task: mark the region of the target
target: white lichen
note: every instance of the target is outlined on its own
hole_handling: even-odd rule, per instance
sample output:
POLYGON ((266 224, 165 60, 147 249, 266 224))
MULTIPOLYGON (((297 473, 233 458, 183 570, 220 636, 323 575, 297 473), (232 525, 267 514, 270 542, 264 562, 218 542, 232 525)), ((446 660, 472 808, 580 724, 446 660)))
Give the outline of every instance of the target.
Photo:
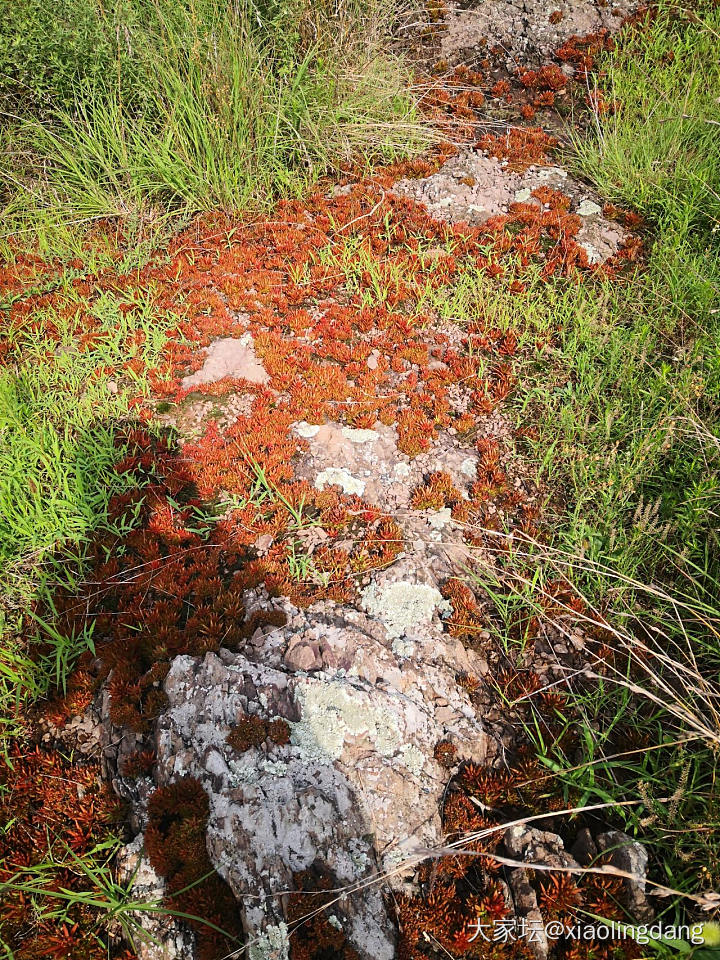
POLYGON ((311 424, 305 421, 300 421, 294 424, 293 423, 294 432, 302 438, 307 439, 311 439, 316 436, 320 429, 320 426, 311 424))
POLYGON ((401 737, 395 717, 386 709, 374 706, 367 695, 346 684, 309 680, 297 685, 297 698, 301 707, 301 720, 292 725, 291 743, 314 759, 327 761, 338 759, 342 753, 346 738, 365 737, 381 756, 391 756, 401 747, 401 737))
POLYGON ((289 960, 289 951, 290 947, 287 924, 282 923, 268 926, 265 932, 248 943, 248 960, 289 960))
POLYGON ((602 208, 598 204, 588 198, 582 200, 577 209, 578 215, 585 217, 599 214, 602 212, 602 208))
POLYGON ((406 766, 410 773, 417 777, 422 772, 425 762, 425 754, 413 744, 405 744, 401 749, 402 756, 404 765, 406 766))
POLYGON ((515 192, 514 197, 514 201, 520 203, 525 203, 530 200, 532 195, 532 191, 527 186, 515 192))
POLYGON ((473 458, 465 458, 460 465, 460 471, 464 476, 475 479, 477 470, 477 461, 473 458))
POLYGON ((365 487, 365 482, 355 477, 345 468, 327 468, 319 473, 315 479, 315 488, 321 490, 326 487, 335 485, 340 486, 343 492, 360 496, 364 493, 365 487))
POLYGON ((386 583, 379 586, 374 582, 365 589, 361 597, 362 608, 369 614, 381 620, 390 638, 397 638, 420 626, 429 624, 435 612, 442 613, 452 613, 452 607, 436 588, 425 584, 398 581, 391 583, 386 583))
POLYGON ((348 843, 347 852, 354 866, 363 874, 367 871, 371 864, 371 860, 368 851, 369 848, 367 843, 359 838, 351 838, 348 843))
POLYGON ((407 857, 406 853, 398 846, 397 846, 382 856, 382 866, 384 871, 389 874, 393 872, 407 857))
POLYGON ((342 430, 342 435, 347 439, 354 443, 364 443, 373 442, 378 439, 379 434, 375 431, 370 429, 361 429, 357 428, 343 427, 342 430))
POLYGON ((544 181, 563 180, 567 179, 568 175, 567 171, 562 168, 555 166, 551 167, 545 167, 539 168, 537 175, 537 179, 544 181))
POLYGON ((398 657, 404 659, 410 659, 414 654, 416 649, 416 645, 413 641, 403 638, 397 638, 393 640, 391 647, 393 653, 398 657))
POLYGON ((603 259, 602 255, 593 244, 587 241, 579 244, 580 247, 585 250, 588 258, 588 262, 592 265, 601 262, 603 259))
POLYGON ((410 465, 404 462, 398 462, 394 468, 393 472, 395 477, 399 479, 403 479, 409 476, 411 472, 411 468, 410 465))
POLYGON ((273 761, 264 757, 256 758, 253 753, 248 759, 237 760, 229 759, 228 766, 231 772, 229 779, 231 787, 237 787, 243 784, 254 784, 259 782, 264 773, 277 778, 287 776, 288 764, 283 761, 273 761))

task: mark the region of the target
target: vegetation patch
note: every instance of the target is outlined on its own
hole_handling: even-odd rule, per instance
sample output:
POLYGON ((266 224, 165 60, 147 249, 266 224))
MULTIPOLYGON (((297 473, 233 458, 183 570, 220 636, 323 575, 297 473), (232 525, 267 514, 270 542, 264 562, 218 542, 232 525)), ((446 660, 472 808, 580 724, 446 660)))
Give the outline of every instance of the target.
POLYGON ((167 216, 214 209, 236 210, 262 204, 281 194, 298 194, 318 175, 361 154, 369 160, 404 152, 419 130, 399 62, 382 47, 380 26, 393 9, 361 2, 345 5, 201 0, 178 4, 140 0, 64 0, 52 6, 34 2, 9 7, 0 29, 0 94, 7 112, 0 133, 6 150, 0 169, 0 199, 4 194, 6 230, 27 227, 44 232, 65 220, 86 224, 111 217, 133 231, 156 231, 167 216))
MULTIPOLYGON (((504 766, 460 762, 453 743, 440 739, 434 753, 450 777, 441 813, 448 843, 418 871, 418 894, 397 897, 402 957, 489 956, 473 929, 510 919, 503 882, 514 848, 511 820, 534 818, 568 845, 610 823, 648 844, 651 882, 685 895, 660 902, 662 918, 696 918, 715 903, 707 891, 717 883, 717 547, 719 178, 718 109, 706 82, 717 75, 718 7, 704 2, 689 16, 663 5, 627 31, 617 49, 605 34, 569 41, 557 58, 577 69, 574 96, 589 125, 576 145, 577 165, 609 200, 604 213, 636 231, 614 257, 597 267, 577 240, 581 222, 560 191, 543 188, 478 228, 440 223, 389 190, 399 177, 433 172, 455 147, 369 173, 361 162, 338 188, 276 202, 271 219, 238 218, 231 211, 298 188, 371 139, 383 101, 360 90, 337 71, 338 49, 360 57, 362 10, 348 10, 332 42, 328 10, 246 9, 205 0, 138 18, 139 4, 99 6, 66 0, 59 28, 87 17, 86 39, 60 44, 65 61, 56 73, 31 66, 48 13, 33 2, 12 13, 33 83, 21 88, 20 58, 6 70, 19 119, 2 132, 22 158, 20 181, 5 188, 15 224, 53 205, 82 219, 124 221, 114 246, 107 222, 77 260, 65 264, 15 250, 3 276, 5 330, 0 381, 0 573, 8 586, 0 710, 8 733, 19 734, 36 719, 27 702, 62 693, 43 714, 59 729, 106 685, 110 721, 139 744, 121 775, 142 778, 153 772, 153 725, 168 703, 162 685, 174 658, 243 648, 255 633, 285 624, 279 604, 358 603, 366 576, 395 562, 404 546, 401 522, 334 479, 353 475, 333 467, 318 485, 294 473, 309 444, 297 427, 339 422, 355 434, 393 426, 403 456, 423 456, 446 431, 460 438, 478 463, 464 493, 443 470, 433 470, 409 494, 412 510, 449 512, 477 562, 467 577, 424 589, 451 635, 488 659, 492 677, 457 676, 478 710, 503 711, 516 730, 504 766), (250 343, 267 376, 187 382, 203 349, 222 337, 250 343), (154 421, 198 397, 218 402, 232 395, 243 400, 228 426, 207 417, 196 439, 161 434, 154 421), (148 257, 127 254, 130 231, 174 213, 213 209, 148 257), (563 664, 581 649, 593 666, 549 684, 541 666, 549 648, 563 664), (507 465, 518 452, 534 467, 544 509, 507 465), (581 92, 599 61, 603 94, 581 92), (490 436, 481 429, 502 412, 507 431, 490 436)), ((127 893, 112 885, 109 803, 95 765, 34 744, 30 753, 15 743, 0 798, 9 822, 0 856, 1 936, 16 956, 100 957, 108 916, 129 925, 127 893), (38 807, 64 840, 36 831, 38 807)), ((197 934, 199 956, 212 960, 242 942, 238 903, 214 869, 204 842, 210 804, 198 781, 182 777, 150 795, 145 842, 150 861, 167 883, 167 908, 184 916, 197 934)), ((482 72, 461 68, 427 99, 436 116, 457 117, 456 134, 476 140, 475 119, 489 98, 501 99, 528 123, 566 97, 559 66, 498 77, 482 72)), ((612 858, 597 847, 577 874, 530 875, 525 885, 542 916, 568 925, 579 914, 634 921, 627 883, 605 871, 612 858)), ((314 869, 296 874, 287 914, 295 958, 357 955, 329 915, 334 878, 314 869)), ((558 145, 543 129, 519 125, 505 136, 485 135, 479 145, 517 170, 545 160, 558 145)), ((289 725, 249 714, 239 717, 227 740, 238 752, 288 743, 289 725)), ((556 954, 567 959, 641 955, 635 943, 579 944, 563 933, 556 954)), ((526 945, 502 944, 491 955, 526 956, 526 945)), ((397 91, 387 60, 381 60, 383 92, 397 91)), ((393 137, 374 144, 371 157, 394 153, 393 137)), ((404 97, 392 100, 394 118, 408 112, 404 97)))
POLYGON ((198 960, 213 960, 237 949, 241 930, 237 904, 231 890, 214 869, 207 852, 206 829, 209 812, 208 798, 200 784, 189 776, 154 791, 148 805, 148 825, 145 831, 145 849, 154 868, 166 881, 168 893, 168 906, 185 917, 197 936, 196 948, 198 960))

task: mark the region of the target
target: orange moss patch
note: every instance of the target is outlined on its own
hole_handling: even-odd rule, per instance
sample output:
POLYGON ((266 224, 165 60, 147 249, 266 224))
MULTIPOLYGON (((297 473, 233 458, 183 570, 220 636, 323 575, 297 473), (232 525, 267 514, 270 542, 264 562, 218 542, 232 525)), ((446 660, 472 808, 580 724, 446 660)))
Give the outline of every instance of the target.
POLYGON ((338 895, 332 891, 338 886, 326 869, 313 868, 293 874, 297 892, 289 894, 288 901, 287 920, 290 931, 290 960, 360 960, 357 951, 349 944, 343 931, 329 922, 328 918, 332 903, 338 895))
POLYGON ((612 51, 615 47, 615 42, 607 29, 602 29, 595 33, 586 35, 581 37, 574 35, 556 51, 556 58, 563 62, 572 63, 578 72, 576 78, 583 81, 594 67, 598 56, 604 51, 612 51))
POLYGON ((485 134, 475 145, 489 155, 501 160, 506 160, 509 169, 518 172, 522 172, 532 165, 545 162, 550 151, 558 145, 558 139, 546 133, 539 127, 522 128, 512 127, 503 135, 485 134))
POLYGON ((436 761, 442 766, 450 768, 455 764, 457 756, 457 749, 451 741, 445 740, 440 740, 435 746, 433 754, 436 761))
POLYGON ((424 482, 411 493, 411 504, 414 509, 423 510, 427 509, 438 510, 448 506, 453 507, 464 502, 463 496, 455 486, 451 478, 447 473, 438 471, 428 475, 424 482))
MULTIPOLYGON (((0 817, 4 825, 0 835, 0 883, 28 883, 27 871, 46 862, 49 857, 61 865, 46 873, 48 898, 44 904, 51 910, 62 902, 52 899, 52 893, 64 890, 80 894, 89 890, 91 882, 78 868, 74 858, 88 855, 95 845, 105 840, 119 819, 119 804, 109 786, 101 782, 99 762, 74 760, 56 751, 33 747, 23 752, 15 745, 10 756, 11 765, 3 765, 0 774, 0 817)), ((102 960, 108 956, 108 949, 102 939, 103 910, 79 903, 68 906, 68 920, 45 919, 35 911, 31 893, 4 888, 0 921, 3 942, 18 960, 36 960, 41 957, 74 960, 102 960)), ((130 952, 120 951, 114 955, 120 960, 130 960, 130 952)))
POLYGON ((525 70, 521 69, 518 73, 518 77, 524 88, 539 91, 559 91, 566 87, 568 82, 568 78, 560 68, 554 64, 543 66, 537 70, 525 70))
MULTIPOLYGON (((534 956, 528 938, 518 935, 503 936, 502 923, 507 919, 512 927, 517 925, 499 882, 503 868, 494 855, 503 856, 503 823, 550 810, 562 804, 560 797, 546 794, 546 780, 535 763, 520 753, 511 768, 492 768, 466 763, 449 786, 442 813, 447 843, 457 843, 465 853, 449 854, 422 864, 417 875, 422 890, 416 897, 402 896, 395 899, 400 931, 398 955, 406 960, 424 960, 441 954, 453 958, 504 958, 520 960, 534 956)), ((556 920, 569 925, 589 912, 610 920, 622 920, 622 882, 615 878, 589 875, 579 878, 564 874, 527 872, 537 896, 544 922, 556 920)), ((634 958, 642 954, 632 941, 598 943, 559 938, 552 946, 553 956, 567 960, 609 960, 613 957, 634 958)))
POLYGON ((287 744, 290 739, 290 728, 286 721, 281 718, 277 718, 269 722, 258 716, 244 716, 239 718, 235 726, 228 735, 226 739, 229 745, 240 752, 262 745, 268 739, 278 745, 287 744))

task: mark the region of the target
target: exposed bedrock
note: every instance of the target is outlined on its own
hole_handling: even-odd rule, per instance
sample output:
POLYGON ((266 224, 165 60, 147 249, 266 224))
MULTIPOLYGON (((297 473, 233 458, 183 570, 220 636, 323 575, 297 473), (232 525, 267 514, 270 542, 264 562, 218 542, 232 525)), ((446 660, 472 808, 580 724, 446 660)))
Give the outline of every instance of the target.
POLYGON ((519 62, 527 65, 547 61, 556 50, 573 35, 582 36, 604 30, 614 32, 637 5, 633 0, 549 0, 462 0, 449 3, 440 44, 440 55, 450 63, 465 63, 473 65, 487 56, 488 49, 499 48, 506 54, 508 66, 513 67, 519 62))
POLYGON ((440 802, 448 776, 432 756, 438 739, 452 739, 460 756, 482 761, 488 756, 488 740, 455 676, 461 670, 473 671, 472 654, 442 632, 441 615, 448 606, 430 580, 411 576, 403 562, 377 577, 363 595, 366 613, 325 603, 293 616, 288 626, 258 637, 244 656, 223 651, 201 658, 177 657, 164 685, 171 704, 157 724, 157 784, 161 786, 187 774, 199 779, 211 800, 207 845, 213 862, 241 902, 249 940, 286 921, 283 891, 293 890, 293 874, 314 867, 329 870, 339 885, 359 888, 332 909, 359 955, 377 960, 394 957, 394 927, 377 883, 361 884, 375 876, 379 867, 390 870, 416 850, 441 841, 440 802), (247 715, 286 719, 291 730, 289 744, 264 744, 239 753, 225 741, 240 717, 247 715))
MULTIPOLYGON (((429 570, 405 559, 377 575, 361 594, 359 610, 323 601, 303 612, 283 604, 291 619, 285 627, 259 629, 243 655, 223 650, 203 658, 177 657, 164 683, 170 706, 156 723, 154 786, 159 788, 188 775, 200 781, 211 802, 207 841, 211 861, 239 900, 249 944, 284 941, 288 891, 295 889, 294 874, 311 868, 331 874, 338 887, 350 888, 330 911, 357 953, 368 960, 390 960, 395 954, 395 926, 376 878, 380 870, 390 871, 390 883, 401 887, 405 881, 397 865, 441 840, 440 808, 448 774, 432 756, 437 740, 452 740, 460 757, 483 762, 495 752, 456 676, 460 671, 477 672, 474 654, 443 632, 442 616, 449 610, 429 570), (286 720, 290 734, 288 743, 265 742, 241 751, 226 741, 242 717, 286 720)), ((271 603, 259 595, 256 604, 271 603)))

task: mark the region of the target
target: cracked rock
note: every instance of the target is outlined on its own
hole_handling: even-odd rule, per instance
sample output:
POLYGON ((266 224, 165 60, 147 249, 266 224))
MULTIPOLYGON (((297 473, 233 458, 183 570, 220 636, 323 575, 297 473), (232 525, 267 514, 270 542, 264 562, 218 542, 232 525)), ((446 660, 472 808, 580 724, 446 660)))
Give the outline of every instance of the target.
MULTIPOLYGON (((156 723, 157 787, 188 774, 200 780, 210 799, 208 849, 212 861, 238 898, 248 939, 267 937, 287 921, 282 891, 293 889, 293 873, 313 867, 329 871, 340 886, 362 884, 384 867, 392 867, 442 839, 439 809, 447 777, 432 754, 438 739, 451 739, 461 757, 486 762, 492 746, 466 693, 455 683, 456 673, 480 669, 460 642, 445 635, 438 614, 446 604, 426 572, 419 603, 406 603, 400 620, 382 603, 398 585, 408 584, 409 568, 401 561, 375 578, 372 608, 377 616, 325 601, 300 612, 293 609, 287 626, 256 638, 244 655, 223 651, 200 658, 177 657, 164 683, 170 706, 156 723), (292 729, 289 744, 254 747, 239 754, 225 740, 240 716, 247 714, 286 719, 292 729), (402 633, 403 651, 395 645, 402 633)), ((332 907, 352 946, 365 960, 390 960, 394 955, 395 928, 377 884, 370 883, 332 907)))

